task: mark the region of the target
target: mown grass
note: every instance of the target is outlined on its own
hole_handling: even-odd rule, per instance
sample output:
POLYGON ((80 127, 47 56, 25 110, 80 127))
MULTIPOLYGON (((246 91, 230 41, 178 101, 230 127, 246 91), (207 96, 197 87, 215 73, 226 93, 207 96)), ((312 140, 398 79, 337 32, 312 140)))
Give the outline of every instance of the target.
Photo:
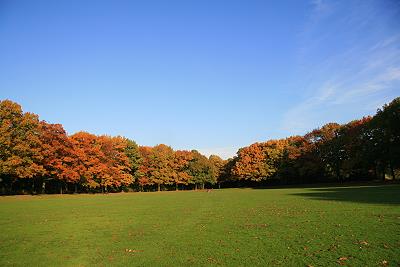
POLYGON ((400 262, 400 185, 385 186, 276 189, 233 189, 215 190, 209 193, 201 191, 191 192, 133 193, 100 195, 87 195, 13 196, 0 198, 0 266, 188 266, 220 265, 225 266, 335 266, 343 265, 356 266, 398 266, 400 262))

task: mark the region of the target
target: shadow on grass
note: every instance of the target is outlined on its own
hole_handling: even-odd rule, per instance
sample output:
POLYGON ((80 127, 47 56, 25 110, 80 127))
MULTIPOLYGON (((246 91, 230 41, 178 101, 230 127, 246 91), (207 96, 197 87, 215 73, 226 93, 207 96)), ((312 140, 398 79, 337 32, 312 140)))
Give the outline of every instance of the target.
POLYGON ((310 189, 306 189, 310 192, 291 194, 299 196, 318 200, 341 201, 346 202, 353 202, 375 204, 386 204, 393 205, 400 204, 400 185, 387 185, 385 186, 373 186, 351 187, 316 188, 310 189))

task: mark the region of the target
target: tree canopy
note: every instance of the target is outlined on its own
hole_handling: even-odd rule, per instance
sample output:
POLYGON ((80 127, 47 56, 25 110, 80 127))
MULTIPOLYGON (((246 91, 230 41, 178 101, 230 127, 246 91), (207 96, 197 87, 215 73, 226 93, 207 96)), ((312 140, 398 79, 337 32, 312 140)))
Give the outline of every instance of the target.
POLYGON ((23 111, 20 105, 9 100, 0 101, 0 186, 2 194, 18 193, 87 192, 112 192, 124 190, 163 190, 194 189, 222 185, 233 186, 239 183, 264 184, 273 181, 282 184, 333 181, 341 182, 354 180, 395 179, 399 177, 400 171, 400 98, 396 98, 378 110, 375 116, 368 116, 342 125, 335 123, 328 123, 311 131, 303 136, 293 136, 286 138, 255 143, 239 149, 235 157, 225 160, 213 154, 208 158, 196 150, 175 150, 166 144, 159 144, 153 147, 137 145, 135 141, 119 136, 96 135, 82 131, 68 135, 61 124, 53 124, 41 121, 37 115, 23 111))

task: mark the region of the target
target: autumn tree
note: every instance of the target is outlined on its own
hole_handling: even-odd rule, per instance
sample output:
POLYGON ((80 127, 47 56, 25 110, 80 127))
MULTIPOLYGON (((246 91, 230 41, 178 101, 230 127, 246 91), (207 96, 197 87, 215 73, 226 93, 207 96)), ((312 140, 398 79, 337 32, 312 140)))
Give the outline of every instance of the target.
POLYGON ((173 174, 173 182, 174 180, 176 190, 178 190, 178 186, 181 185, 188 185, 192 177, 189 173, 189 166, 190 162, 193 158, 193 154, 189 151, 183 150, 179 150, 175 152, 174 151, 173 174))
POLYGON ((222 180, 222 176, 224 175, 224 168, 227 162, 227 161, 216 155, 210 155, 209 157, 209 161, 211 165, 213 177, 214 177, 215 181, 217 181, 219 188, 222 180))
POLYGON ((277 174, 280 179, 286 183, 294 182, 297 183, 305 181, 304 173, 303 173, 302 169, 305 165, 304 157, 307 152, 307 144, 306 139, 302 136, 292 136, 286 139, 286 145, 283 150, 281 160, 279 165, 278 174, 277 174))
POLYGON ((138 185, 139 183, 140 191, 144 191, 143 190, 145 186, 149 186, 153 184, 153 182, 151 179, 152 175, 151 172, 153 167, 152 164, 152 148, 147 146, 140 146, 139 149, 139 154, 141 160, 136 174, 138 185))
POLYGON ((2 193, 25 190, 35 192, 37 188, 45 188, 49 192, 53 188, 59 188, 61 193, 68 190, 72 185, 85 191, 117 191, 124 187, 135 183, 141 189, 155 185, 160 192, 162 186, 174 185, 176 189, 192 183, 196 189, 201 185, 234 181, 248 181, 258 183, 272 179, 278 179, 283 183, 328 181, 334 179, 338 181, 379 178, 384 180, 388 177, 398 178, 400 168, 400 98, 396 98, 390 103, 378 110, 374 117, 366 117, 345 124, 329 123, 304 135, 252 144, 239 150, 236 156, 226 161, 217 156, 213 155, 208 158, 196 151, 175 151, 169 146, 162 144, 152 147, 140 147, 133 141, 123 137, 99 136, 85 132, 80 132, 68 136, 61 124, 53 124, 42 121, 35 114, 23 112, 21 106, 9 100, 0 101, 0 184, 2 193))
POLYGON ((126 139, 120 136, 114 137, 104 135, 97 137, 97 142, 100 146, 100 162, 98 167, 99 171, 96 175, 96 178, 101 187, 108 191, 109 188, 118 188, 122 186, 127 186, 133 182, 133 177, 131 174, 131 162, 126 153, 126 149, 128 144, 126 139))
POLYGON ((213 173, 213 168, 208 158, 201 154, 196 150, 191 151, 192 155, 192 159, 189 163, 188 171, 192 177, 191 181, 189 181, 193 184, 194 184, 196 191, 198 185, 201 185, 201 188, 204 189, 206 183, 215 184, 216 180, 213 173))
POLYGON ((272 140, 262 143, 257 143, 253 144, 248 147, 243 148, 238 150, 237 160, 231 172, 240 179, 253 181, 258 182, 274 177, 278 170, 280 163, 280 161, 283 156, 284 149, 287 144, 286 140, 283 139, 279 140, 272 140))
POLYGON ((232 174, 240 179, 255 181, 260 181, 264 179, 269 175, 266 164, 266 156, 264 150, 264 143, 255 143, 249 146, 240 149, 237 153, 237 160, 232 170, 232 174))
POLYGON ((17 179, 26 179, 32 181, 32 186, 36 177, 44 174, 45 170, 41 163, 43 159, 41 147, 39 119, 37 115, 30 113, 23 113, 21 106, 9 100, 0 101, 0 176, 3 187, 3 191, 11 192, 13 185, 17 179))
POLYGON ((81 185, 89 189, 97 188, 101 185, 98 182, 98 174, 100 174, 103 166, 100 161, 101 157, 101 147, 97 140, 97 136, 86 132, 79 132, 74 134, 70 137, 72 142, 74 146, 74 152, 76 159, 72 167, 74 171, 78 173, 80 180, 81 185))
POLYGON ((164 144, 160 144, 153 147, 151 161, 152 159, 152 164, 151 179, 153 183, 157 185, 157 191, 160 191, 160 185, 168 185, 174 182, 173 178, 175 173, 173 165, 174 163, 174 153, 172 148, 164 144))
POLYGON ((151 148, 149 147, 141 147, 140 151, 142 159, 142 166, 139 167, 139 183, 142 183, 142 185, 149 185, 153 184, 157 185, 157 191, 161 191, 161 185, 169 185, 175 182, 174 178, 175 174, 174 165, 174 152, 171 147, 167 146, 163 144, 159 144, 151 148))
POLYGON ((41 120, 40 124, 43 159, 42 164, 46 171, 41 180, 42 188, 45 189, 46 181, 55 180, 59 182, 60 186, 60 191, 62 194, 62 187, 69 183, 73 183, 75 186, 75 192, 77 192, 77 186, 80 181, 80 176, 74 167, 76 163, 76 157, 73 144, 71 140, 67 135, 61 124, 50 124, 41 120))

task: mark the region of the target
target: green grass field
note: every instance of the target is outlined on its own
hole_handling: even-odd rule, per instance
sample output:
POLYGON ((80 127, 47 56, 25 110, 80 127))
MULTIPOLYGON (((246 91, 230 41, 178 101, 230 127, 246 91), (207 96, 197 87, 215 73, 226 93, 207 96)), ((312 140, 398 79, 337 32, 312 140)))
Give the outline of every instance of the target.
POLYGON ((341 265, 356 266, 400 266, 400 184, 387 186, 272 189, 232 189, 214 190, 209 193, 202 191, 147 193, 128 193, 101 195, 78 195, 18 196, 0 197, 0 266, 164 266, 181 266, 185 265, 202 266, 211 265, 234 266, 337 266, 341 265))

